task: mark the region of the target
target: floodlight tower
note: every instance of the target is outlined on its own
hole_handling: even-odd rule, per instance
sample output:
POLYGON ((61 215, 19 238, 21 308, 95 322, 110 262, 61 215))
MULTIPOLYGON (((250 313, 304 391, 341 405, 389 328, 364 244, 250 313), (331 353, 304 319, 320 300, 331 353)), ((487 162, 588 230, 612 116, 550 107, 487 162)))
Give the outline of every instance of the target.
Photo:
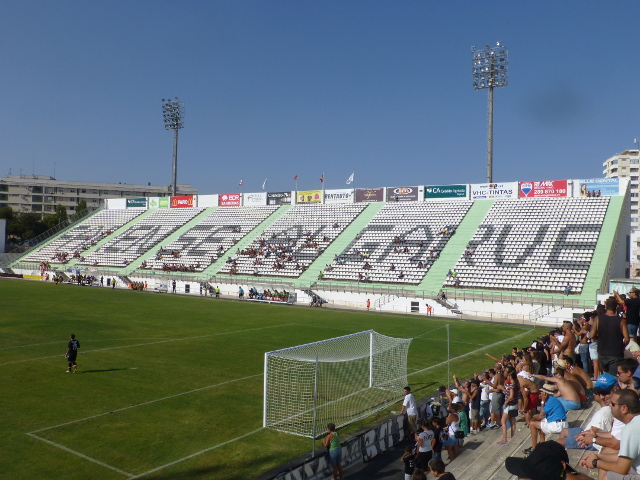
POLYGON ((173 153, 172 176, 172 196, 175 196, 177 192, 177 163, 178 141, 178 130, 184 127, 183 119, 185 110, 183 102, 179 102, 177 96, 174 100, 166 99, 162 99, 162 106, 165 128, 167 130, 173 130, 174 134, 173 141, 173 153))
POLYGON ((488 122, 487 145, 487 182, 492 183, 493 157, 493 108, 494 88, 506 86, 508 82, 507 73, 507 64, 508 52, 503 46, 501 42, 497 42, 497 46, 493 48, 486 46, 481 50, 476 49, 476 47, 472 45, 473 79, 475 90, 488 89, 488 122))

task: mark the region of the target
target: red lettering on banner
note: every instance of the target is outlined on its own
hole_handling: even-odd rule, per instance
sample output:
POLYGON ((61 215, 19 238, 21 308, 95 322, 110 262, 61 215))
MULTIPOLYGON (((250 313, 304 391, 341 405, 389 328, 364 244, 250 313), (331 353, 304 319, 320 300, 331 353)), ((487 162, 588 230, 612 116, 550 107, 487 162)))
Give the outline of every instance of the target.
POLYGON ((177 196, 171 197, 171 208, 188 208, 193 207, 194 201, 193 195, 188 196, 177 196))

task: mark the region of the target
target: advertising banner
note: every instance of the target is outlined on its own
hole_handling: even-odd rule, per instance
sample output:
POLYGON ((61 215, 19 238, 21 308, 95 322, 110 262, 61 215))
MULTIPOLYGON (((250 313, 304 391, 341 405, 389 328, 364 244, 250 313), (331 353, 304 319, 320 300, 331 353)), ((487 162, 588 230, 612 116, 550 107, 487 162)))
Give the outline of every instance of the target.
POLYGON ((222 207, 241 206, 241 194, 237 193, 232 194, 219 194, 219 206, 222 207))
POLYGON ((169 208, 169 203, 170 198, 168 197, 149 197, 149 208, 169 208))
POLYGON ((325 190, 324 203, 327 204, 350 203, 354 203, 354 193, 353 189, 338 189, 334 190, 325 190))
POLYGON ((313 190, 309 191, 297 191, 297 204, 310 203, 320 203, 322 200, 322 190, 313 190))
POLYGON ((147 204, 147 199, 143 197, 141 198, 127 198, 126 201, 126 207, 129 208, 146 208, 147 204))
POLYGON ((574 180, 574 197, 594 197, 619 195, 620 188, 619 179, 617 178, 597 178, 595 179, 582 179, 574 180))
POLYGON ((488 199, 503 199, 518 198, 518 188, 519 190, 518 182, 509 182, 507 183, 475 184, 470 184, 471 196, 471 200, 488 199))
POLYGON ((189 195, 185 196, 171 196, 171 208, 190 208, 194 207, 194 195, 189 195))
POLYGON ((218 194, 213 194, 211 195, 198 195, 196 205, 197 203, 198 208, 202 208, 217 207, 218 205, 218 194))
POLYGON ((292 194, 291 192, 267 192, 267 204, 272 205, 291 204, 292 194))
POLYGON ((468 198, 468 190, 467 185, 442 185, 438 186, 424 186, 424 199, 455 198, 464 199, 468 198))
POLYGON ((568 194, 568 180, 550 180, 546 181, 519 182, 519 198, 525 198, 550 197, 566 197, 568 194))
POLYGON ((243 205, 247 206, 256 205, 254 206, 261 205, 266 205, 267 197, 267 192, 258 192, 256 193, 247 193, 243 194, 244 200, 243 205))
POLYGON ((355 201, 357 202, 380 202, 384 201, 384 188, 356 188, 355 201))
POLYGON ((395 202, 414 201, 418 200, 418 186, 411 186, 409 187, 388 187, 386 192, 386 196, 387 202, 395 202))

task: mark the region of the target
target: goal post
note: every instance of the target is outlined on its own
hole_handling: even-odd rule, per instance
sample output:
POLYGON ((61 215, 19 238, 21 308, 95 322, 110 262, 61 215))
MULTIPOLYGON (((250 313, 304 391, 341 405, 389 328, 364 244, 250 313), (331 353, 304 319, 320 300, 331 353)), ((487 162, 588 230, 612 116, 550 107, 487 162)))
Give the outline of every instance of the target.
POLYGON ((315 438, 319 435, 316 426, 320 425, 320 432, 324 432, 324 424, 331 422, 340 427, 375 413, 396 402, 402 397, 404 387, 407 383, 407 356, 411 339, 389 337, 371 330, 265 353, 264 384, 263 426, 269 428, 306 437, 315 438))

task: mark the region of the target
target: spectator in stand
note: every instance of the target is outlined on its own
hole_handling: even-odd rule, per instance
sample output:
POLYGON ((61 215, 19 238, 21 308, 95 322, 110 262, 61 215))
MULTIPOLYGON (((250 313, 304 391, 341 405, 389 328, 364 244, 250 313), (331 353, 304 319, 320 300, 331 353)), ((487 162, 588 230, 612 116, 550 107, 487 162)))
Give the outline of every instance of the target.
POLYGON ((502 372, 502 364, 497 363, 494 370, 489 370, 494 372, 491 379, 492 388, 488 390, 491 395, 490 410, 490 417, 491 423, 487 425, 490 428, 501 428, 501 422, 502 412, 504 401, 504 394, 502 388, 504 384, 504 376, 502 372))
POLYGON ((574 332, 578 339, 577 351, 580 357, 581 364, 583 371, 590 372, 591 368, 589 357, 589 342, 590 326, 588 323, 586 315, 588 313, 586 312, 579 320, 577 326, 574 326, 574 332))
POLYGON ((638 363, 636 359, 632 358, 625 358, 627 359, 620 360, 617 365, 617 374, 618 384, 621 389, 632 389, 637 391, 634 380, 633 376, 638 367, 638 363))
POLYGON ((543 407, 541 413, 533 417, 529 424, 530 431, 532 442, 532 446, 522 451, 528 455, 535 449, 538 444, 538 436, 541 442, 545 442, 545 436, 554 433, 560 433, 562 429, 567 427, 566 420, 566 411, 562 405, 555 396, 559 387, 551 383, 546 383, 540 388, 543 407))
POLYGON ((403 390, 405 396, 400 414, 407 414, 407 422, 411 436, 414 436, 417 432, 417 426, 416 422, 418 411, 417 406, 414 395, 411 392, 411 388, 407 385, 403 390))
POLYGON ((441 480, 456 480, 452 473, 445 472, 445 465, 443 461, 438 459, 434 459, 429 462, 429 469, 432 475, 437 478, 441 480))
POLYGON ((433 449, 432 459, 441 459, 441 454, 443 445, 442 438, 444 422, 444 418, 436 417, 432 419, 432 430, 434 434, 435 443, 433 449))
POLYGON ((491 389, 491 376, 489 371, 485 372, 482 380, 480 384, 481 392, 480 410, 481 428, 486 426, 491 422, 489 421, 490 415, 490 394, 489 390, 491 389))
POLYGON ((605 471, 607 480, 640 480, 638 473, 640 469, 640 402, 637 392, 628 389, 615 391, 611 399, 611 407, 613 416, 625 424, 622 434, 618 456, 591 453, 581 460, 581 465, 589 469, 597 468, 601 471, 605 471))
POLYGON ((428 470, 428 463, 432 457, 433 448, 436 443, 434 433, 431 429, 430 423, 425 420, 420 425, 421 429, 420 433, 415 436, 417 451, 416 466, 424 471, 428 470))
POLYGON ((597 316, 590 332, 592 338, 598 337, 598 355, 603 372, 615 375, 616 371, 617 361, 624 359, 624 348, 629 342, 629 335, 625 319, 618 316, 617 311, 618 301, 613 297, 609 297, 605 302, 606 312, 597 316))
POLYGON ((580 449, 601 451, 602 447, 591 440, 596 439, 599 432, 610 432, 613 420, 610 403, 612 390, 616 385, 616 379, 612 376, 608 374, 604 374, 599 380, 594 388, 594 398, 599 407, 587 425, 584 430, 580 428, 569 428, 563 429, 557 441, 564 447, 570 449, 580 449), (591 432, 593 435, 588 443, 581 442, 585 432, 591 432))
POLYGON ((577 366, 574 361, 573 357, 568 356, 564 356, 563 358, 558 360, 559 365, 562 361, 566 367, 566 372, 574 376, 580 383, 584 389, 586 397, 589 397, 591 393, 593 386, 593 381, 588 373, 583 369, 577 366))
POLYGON ((593 326, 597 317, 598 313, 594 311, 595 312, 586 312, 585 316, 587 320, 587 324, 589 329, 588 337, 591 343, 589 345, 589 355, 591 362, 591 367, 592 379, 596 379, 602 374, 602 370, 599 359, 598 352, 598 338, 596 334, 595 338, 592 334, 593 326))
POLYGON ((412 480, 412 476, 415 470, 416 464, 416 457, 415 457, 413 445, 407 445, 403 454, 401 461, 404 465, 404 480, 412 480))
POLYGON ((614 296, 618 302, 624 304, 626 311, 626 321, 629 337, 637 342, 638 338, 638 325, 640 322, 640 299, 639 297, 640 291, 634 285, 630 290, 626 298, 622 298, 617 291, 613 291, 614 296))
POLYGON ((569 459, 566 450, 556 442, 550 441, 540 443, 526 458, 514 457, 508 457, 505 462, 505 467, 510 474, 515 475, 520 479, 541 480, 590 480, 589 476, 575 471, 569 464, 569 459))
POLYGON ((565 410, 565 412, 572 410, 577 410, 581 408, 581 400, 579 394, 574 386, 577 381, 574 383, 565 378, 565 370, 557 366, 553 377, 548 377, 540 375, 534 375, 535 378, 546 381, 548 383, 554 383, 557 387, 557 393, 554 394, 565 410))
POLYGON ((448 437, 446 441, 443 441, 443 445, 446 449, 451 463, 459 454, 460 442, 456 435, 461 436, 455 432, 463 432, 460 428, 460 421, 459 412, 461 408, 459 403, 454 403, 449 406, 449 413, 445 420, 447 428, 447 433, 448 437))
POLYGON ((477 379, 463 385, 459 382, 458 378, 454 374, 454 381, 457 388, 464 393, 464 395, 468 398, 469 412, 469 419, 471 423, 470 434, 475 435, 480 432, 480 422, 479 415, 481 395, 480 383, 477 379))
POLYGON ((505 395, 505 401, 501 420, 503 437, 501 441, 497 442, 498 445, 505 445, 507 442, 507 422, 510 422, 511 428, 511 439, 515 435, 516 429, 516 421, 518 414, 518 393, 520 390, 517 375, 515 369, 509 368, 507 372, 507 376, 504 387, 505 395))

